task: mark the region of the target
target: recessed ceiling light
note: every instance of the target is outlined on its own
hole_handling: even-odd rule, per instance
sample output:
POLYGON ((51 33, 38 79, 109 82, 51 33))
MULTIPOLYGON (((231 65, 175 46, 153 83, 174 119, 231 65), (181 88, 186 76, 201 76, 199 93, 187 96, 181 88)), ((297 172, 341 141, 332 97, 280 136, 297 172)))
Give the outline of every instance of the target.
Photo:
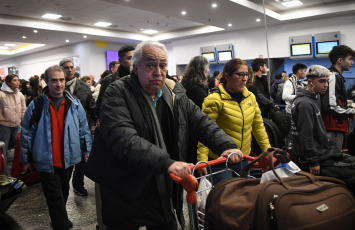
POLYGON ((230 23, 229 22, 228 27, 232 27, 232 24, 230 23))
POLYGON ((42 14, 42 18, 51 19, 58 19, 62 17, 62 15, 47 13, 43 15, 42 14))
POLYGON ((15 44, 10 43, 6 44, 3 44, 8 47, 13 47, 17 45, 15 44))
POLYGON ((87 38, 87 35, 83 35, 83 38, 87 38))
POLYGON ((103 27, 107 27, 111 25, 112 25, 112 23, 104 22, 98 22, 93 25, 103 27))
POLYGON ((159 32, 157 30, 149 29, 143 29, 142 32, 148 34, 154 34, 159 32))
POLYGON ((258 18, 257 17, 256 22, 260 22, 261 20, 262 19, 258 18))
POLYGON ((186 15, 188 13, 186 11, 182 11, 181 13, 182 15, 186 15))
POLYGON ((26 39, 26 36, 22 36, 23 39, 26 39))
POLYGON ((69 43, 69 40, 64 40, 68 43, 69 43))
POLYGON ((6 46, 0 46, 0 49, 8 49, 8 47, 6 46))
POLYGON ((38 30, 33 30, 34 33, 38 33, 38 30))
POLYGON ((281 2, 281 4, 287 7, 293 7, 303 5, 303 3, 301 1, 297 0, 291 0, 293 1, 281 2))
POLYGON ((212 5, 213 8, 216 8, 218 6, 216 5, 218 4, 214 3, 212 5))

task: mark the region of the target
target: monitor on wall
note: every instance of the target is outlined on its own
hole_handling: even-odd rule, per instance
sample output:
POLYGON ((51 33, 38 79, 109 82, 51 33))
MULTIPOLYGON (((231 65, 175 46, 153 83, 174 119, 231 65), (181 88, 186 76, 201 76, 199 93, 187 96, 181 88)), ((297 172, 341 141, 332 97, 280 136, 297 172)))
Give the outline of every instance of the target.
POLYGON ((213 52, 205 52, 207 53, 202 53, 202 57, 203 56, 210 62, 215 62, 216 60, 215 53, 213 52))
POLYGON ((233 58, 232 53, 232 51, 230 50, 226 51, 218 51, 218 61, 221 62, 226 62, 232 59, 233 58))
POLYGON ((106 51, 106 62, 107 70, 109 70, 109 63, 113 61, 118 61, 118 51, 106 51))
POLYGON ((316 42, 316 53, 319 54, 327 54, 331 51, 334 46, 338 46, 339 45, 339 41, 337 40, 335 41, 328 41, 316 42))
POLYGON ((297 56, 312 55, 312 52, 311 43, 302 43, 300 44, 291 44, 291 56, 297 56))

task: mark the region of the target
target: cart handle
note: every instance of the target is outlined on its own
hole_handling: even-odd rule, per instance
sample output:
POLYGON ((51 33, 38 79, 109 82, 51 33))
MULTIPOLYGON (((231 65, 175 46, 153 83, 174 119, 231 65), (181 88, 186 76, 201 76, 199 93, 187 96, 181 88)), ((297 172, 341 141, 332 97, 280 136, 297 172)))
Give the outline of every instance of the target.
MULTIPOLYGON (((198 182, 195 176, 188 174, 183 178, 181 178, 176 175, 172 173, 170 173, 170 178, 175 182, 182 185, 184 189, 187 193, 186 199, 188 204, 192 204, 197 203, 197 196, 195 192, 198 188, 198 182)), ((227 158, 228 157, 221 157, 214 160, 209 161, 208 164, 212 166, 213 165, 215 165, 226 162, 227 158)), ((247 155, 243 155, 243 159, 246 160, 252 161, 256 158, 247 155)), ((198 169, 206 167, 206 166, 207 165, 202 163, 197 165, 195 169, 198 169)), ((195 166, 196 165, 191 165, 190 167, 191 171, 195 166)))

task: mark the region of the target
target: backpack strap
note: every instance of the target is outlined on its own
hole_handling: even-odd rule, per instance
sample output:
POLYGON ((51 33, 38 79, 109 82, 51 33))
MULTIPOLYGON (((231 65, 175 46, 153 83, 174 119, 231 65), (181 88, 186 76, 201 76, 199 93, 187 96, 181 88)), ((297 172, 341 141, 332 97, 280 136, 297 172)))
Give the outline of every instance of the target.
POLYGON ((30 127, 34 124, 38 125, 39 122, 41 118, 43 110, 43 106, 44 100, 42 95, 39 95, 33 99, 34 105, 34 107, 30 121, 29 127, 30 127))

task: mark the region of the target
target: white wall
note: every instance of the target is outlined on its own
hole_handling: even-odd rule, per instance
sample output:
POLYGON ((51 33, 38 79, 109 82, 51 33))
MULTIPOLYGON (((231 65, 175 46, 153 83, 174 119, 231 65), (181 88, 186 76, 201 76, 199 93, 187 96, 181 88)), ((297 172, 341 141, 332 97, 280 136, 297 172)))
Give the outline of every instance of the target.
POLYGON ((96 80, 100 80, 100 74, 106 70, 106 56, 105 51, 109 50, 114 51, 118 51, 121 46, 126 44, 114 43, 109 43, 105 48, 100 48, 92 41, 85 41, 87 42, 78 43, 70 45, 60 47, 40 52, 0 61, 0 68, 7 68, 13 66, 18 67, 19 71, 19 75, 21 79, 28 79, 34 75, 41 75, 47 67, 57 64, 64 58, 75 56, 80 57, 81 76, 90 74, 90 73, 94 74, 96 80))
MULTIPOLYGON (((266 59, 267 55, 265 32, 264 27, 231 32, 221 32, 213 34, 194 37, 164 42, 169 53, 169 63, 168 70, 170 75, 176 74, 176 65, 183 65, 188 63, 192 57, 200 54, 199 48, 205 46, 211 46, 229 43, 234 44, 235 56, 244 59, 253 59, 262 54, 266 59)), ((0 61, 0 69, 15 66, 19 68, 19 74, 21 79, 27 79, 35 74, 40 75, 50 65, 58 64, 60 60, 67 57, 76 56, 80 56, 81 75, 94 74, 96 80, 98 80, 100 75, 106 68, 106 63, 105 50, 117 50, 125 44, 119 43, 109 43, 105 48, 100 48, 92 41, 86 42, 64 46, 45 51, 0 61)), ((355 49, 355 15, 346 15, 313 20, 307 20, 295 23, 285 23, 269 27, 268 30, 270 58, 285 57, 289 57, 289 37, 300 35, 321 33, 339 31, 341 32, 341 43, 349 46, 355 49)))
MULTIPOLYGON (((177 65, 184 64, 188 64, 189 60, 193 57, 200 54, 199 48, 205 46, 213 46, 222 44, 231 43, 234 45, 235 56, 245 60, 257 58, 261 53, 265 59, 267 55, 265 32, 264 27, 254 29, 250 29, 232 32, 221 33, 210 35, 206 35, 190 38, 176 40, 172 42, 177 65)), ((349 46, 355 49, 355 15, 346 15, 314 20, 306 20, 302 22, 282 24, 268 27, 269 54, 270 58, 289 57, 289 37, 292 36, 330 32, 339 31, 341 32, 341 43, 349 46)))

